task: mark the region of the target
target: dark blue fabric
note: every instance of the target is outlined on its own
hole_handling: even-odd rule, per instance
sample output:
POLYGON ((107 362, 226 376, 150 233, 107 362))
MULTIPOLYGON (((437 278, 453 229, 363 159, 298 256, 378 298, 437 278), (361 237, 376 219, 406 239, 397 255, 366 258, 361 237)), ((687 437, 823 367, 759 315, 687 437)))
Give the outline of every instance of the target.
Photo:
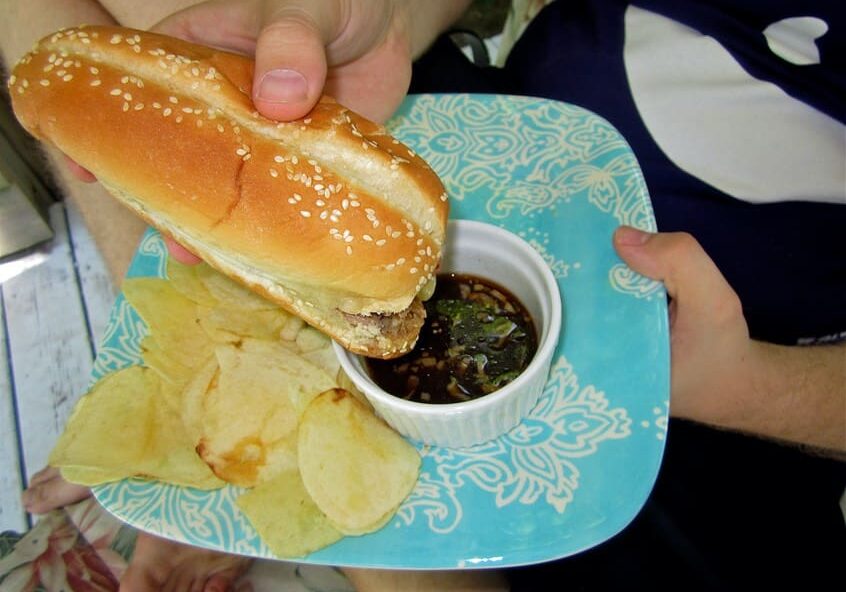
POLYGON ((666 452, 658 479, 647 503, 633 522, 616 537, 580 554, 555 562, 510 570, 511 592, 619 590, 649 590, 743 592, 762 590, 823 591, 841 589, 843 558, 846 554, 846 527, 837 501, 845 486, 843 463, 806 455, 798 450, 728 432, 719 431, 674 419, 670 424, 666 452))
POLYGON ((843 122, 846 118, 846 3, 828 0, 812 0, 800 2, 791 0, 639 0, 632 4, 679 21, 720 42, 754 78, 771 81, 789 94, 843 122), (796 65, 785 61, 769 50, 763 32, 768 25, 792 17, 818 17, 827 23, 829 29, 817 42, 820 55, 820 64, 808 65, 796 65))
MULTIPOLYGON (((659 149, 641 120, 628 87, 623 60, 624 12, 628 3, 618 0, 567 0, 549 5, 533 22, 513 50, 504 69, 473 67, 446 38, 442 38, 414 65, 411 92, 494 92, 545 97, 580 105, 608 119, 630 143, 644 171, 660 231, 688 231, 698 239, 739 294, 753 337, 787 344, 846 333, 846 205, 800 202, 753 205, 739 201, 678 169, 659 149)), ((846 529, 838 501, 846 486, 846 464, 806 454, 795 448, 671 419, 665 455, 657 483, 642 512, 624 532, 595 548, 568 559, 509 571, 514 592, 544 590, 747 590, 770 589, 811 590, 837 589, 846 555, 846 529)), ((844 114, 844 2, 812 0, 805 2, 745 0, 654 0, 636 4, 668 16, 719 39, 751 75, 780 85, 786 92, 841 120, 844 114), (793 66, 772 55, 759 32, 769 24, 787 17, 816 15, 828 22, 830 30, 818 43, 823 62, 816 66, 793 66)))
MULTIPOLYGON (((618 0, 572 0, 550 4, 532 23, 512 51, 503 71, 476 67, 448 54, 455 53, 442 42, 416 66, 412 91, 498 92, 544 97, 580 105, 608 119, 630 143, 643 170, 660 231, 688 231, 698 239, 741 298, 752 337, 785 345, 846 334, 846 206, 811 201, 753 204, 739 201, 679 169, 664 155, 641 120, 630 91, 623 61, 624 13, 628 3, 618 0)), ((655 0, 636 3, 701 28, 732 47, 749 71, 789 89, 794 96, 814 96, 813 104, 842 119, 844 112, 844 35, 836 36, 845 21, 841 2, 722 2, 655 0), (767 24, 788 16, 814 16, 816 6, 831 26, 820 42, 823 65, 794 66, 771 53, 760 32, 767 24), (740 25, 744 17, 752 18, 753 25, 740 25), (719 12, 721 7, 732 10, 729 17, 719 12), (776 16, 762 16, 772 7, 776 16)))

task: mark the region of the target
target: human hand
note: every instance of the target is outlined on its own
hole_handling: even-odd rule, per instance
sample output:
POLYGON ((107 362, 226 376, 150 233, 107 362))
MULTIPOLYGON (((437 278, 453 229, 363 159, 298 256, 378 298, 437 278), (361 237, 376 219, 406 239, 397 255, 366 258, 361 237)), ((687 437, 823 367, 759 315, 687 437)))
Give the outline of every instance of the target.
MULTIPOLYGON (((406 4, 392 0, 326 0, 319 2, 300 0, 240 0, 230 1, 210 0, 175 13, 154 26, 153 30, 189 41, 255 56, 256 65, 252 95, 257 110, 266 117, 284 122, 306 115, 324 92, 333 96, 343 104, 374 121, 385 121, 402 101, 410 82, 412 45, 408 32, 406 4)), ((165 241, 171 256, 185 264, 199 263, 201 259, 166 236, 165 241)), ((83 182, 96 182, 95 176, 68 158, 70 172, 83 182)))
POLYGON ((671 339, 671 415, 745 433, 811 447, 819 453, 840 458, 846 457, 846 430, 842 421, 846 395, 846 374, 843 370, 846 359, 846 343, 809 346, 785 346, 751 339, 740 299, 696 240, 686 233, 648 233, 622 226, 614 233, 614 245, 621 258, 634 270, 653 279, 663 281, 671 299, 669 307, 671 339))
POLYGON ((75 503, 90 496, 92 492, 89 488, 66 481, 61 475, 59 469, 48 466, 34 474, 30 480, 27 488, 22 495, 22 502, 24 507, 28 512, 36 514, 44 514, 54 509, 75 503))
POLYGON ((687 233, 647 233, 628 227, 621 227, 614 233, 614 245, 621 258, 634 270, 646 276, 663 282, 671 299, 669 306, 671 341, 671 415, 717 425, 730 425, 736 420, 731 416, 740 408, 739 401, 754 388, 753 345, 738 296, 696 240, 687 233))
POLYGON ((407 3, 393 0, 210 0, 177 12, 154 26, 153 30, 194 42, 253 56, 256 64, 252 92, 252 97, 258 112, 271 119, 284 121, 303 117, 324 93, 331 95, 344 105, 372 120, 382 122, 394 112, 407 91, 411 74, 412 43, 408 25, 407 3))

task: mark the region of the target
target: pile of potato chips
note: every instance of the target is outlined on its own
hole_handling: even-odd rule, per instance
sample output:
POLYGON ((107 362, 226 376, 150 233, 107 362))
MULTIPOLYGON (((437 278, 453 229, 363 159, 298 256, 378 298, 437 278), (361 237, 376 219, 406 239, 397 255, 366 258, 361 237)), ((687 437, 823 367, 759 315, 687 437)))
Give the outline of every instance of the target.
POLYGON ((133 278, 125 280, 122 293, 149 328, 141 344, 143 364, 119 370, 102 378, 80 399, 50 457, 49 464, 60 468, 66 480, 90 486, 135 476, 200 489, 216 489, 228 483, 248 489, 236 501, 271 550, 280 557, 300 557, 342 538, 381 529, 415 485, 421 460, 415 449, 377 417, 340 369, 328 338, 299 319, 214 271, 208 265, 186 266, 169 260, 167 278, 133 278))

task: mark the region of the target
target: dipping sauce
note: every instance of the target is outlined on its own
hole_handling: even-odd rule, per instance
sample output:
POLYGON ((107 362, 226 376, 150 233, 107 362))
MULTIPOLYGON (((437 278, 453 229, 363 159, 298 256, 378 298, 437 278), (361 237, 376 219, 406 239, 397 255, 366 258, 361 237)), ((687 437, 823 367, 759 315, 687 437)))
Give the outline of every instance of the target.
POLYGON ((455 274, 441 274, 437 276, 436 291, 425 304, 427 318, 414 349, 406 355, 392 360, 365 359, 370 376, 385 391, 404 399, 428 403, 455 403, 470 400, 493 392, 514 380, 529 364, 537 349, 537 333, 530 314, 514 295, 490 280, 471 275, 455 274))

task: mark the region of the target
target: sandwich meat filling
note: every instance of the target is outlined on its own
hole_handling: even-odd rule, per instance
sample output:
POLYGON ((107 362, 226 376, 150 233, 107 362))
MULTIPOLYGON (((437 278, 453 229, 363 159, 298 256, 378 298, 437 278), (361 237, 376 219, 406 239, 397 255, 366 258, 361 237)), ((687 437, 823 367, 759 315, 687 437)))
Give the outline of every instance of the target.
POLYGON ((405 348, 398 348, 397 355, 411 349, 416 341, 426 316, 425 309, 419 298, 415 298, 409 307, 399 313, 384 314, 380 313, 364 314, 354 314, 341 311, 346 320, 355 326, 358 331, 375 336, 381 336, 400 345, 407 342, 405 348))

